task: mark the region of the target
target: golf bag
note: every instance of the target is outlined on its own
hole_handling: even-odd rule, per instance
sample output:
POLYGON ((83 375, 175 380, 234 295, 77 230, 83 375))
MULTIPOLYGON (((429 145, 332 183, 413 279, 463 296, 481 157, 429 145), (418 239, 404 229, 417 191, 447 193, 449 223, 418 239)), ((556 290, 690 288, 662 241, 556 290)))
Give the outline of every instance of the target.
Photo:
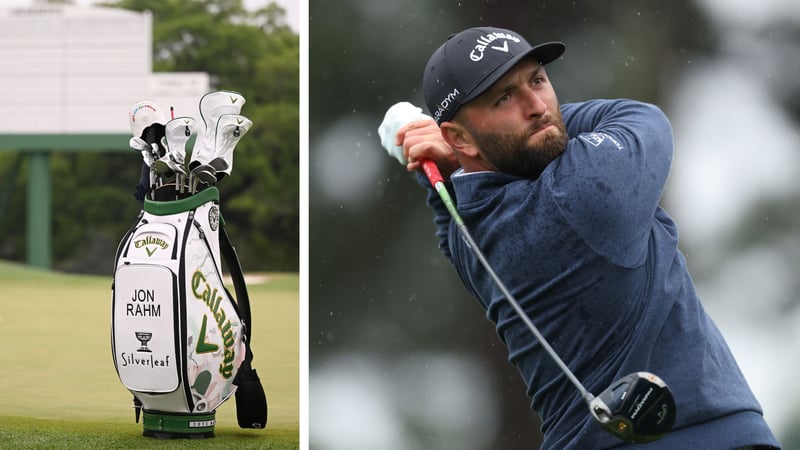
POLYGON ((200 438, 213 436, 216 409, 235 393, 239 426, 243 428, 264 428, 267 418, 266 396, 256 372, 251 366, 250 333, 250 307, 246 287, 237 256, 225 230, 219 207, 219 190, 212 186, 184 199, 169 201, 144 200, 143 208, 136 222, 120 242, 115 259, 112 306, 112 352, 117 373, 124 386, 133 394, 137 422, 142 411, 145 436, 164 438, 200 438), (234 281, 235 300, 223 283, 222 261, 234 281))

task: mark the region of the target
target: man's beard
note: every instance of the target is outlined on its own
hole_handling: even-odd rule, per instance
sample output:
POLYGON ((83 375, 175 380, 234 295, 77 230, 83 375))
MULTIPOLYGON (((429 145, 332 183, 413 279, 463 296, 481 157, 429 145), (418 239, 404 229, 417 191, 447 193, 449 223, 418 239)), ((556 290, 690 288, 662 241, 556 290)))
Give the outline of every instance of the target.
MULTIPOLYGON (((531 135, 529 131, 517 134, 510 132, 488 133, 476 133, 470 130, 483 155, 498 171, 525 178, 536 179, 549 164, 564 152, 569 138, 559 111, 550 123, 556 127, 558 133, 554 135, 551 130, 546 130, 544 135, 537 143, 529 145, 527 142, 531 135)), ((547 123, 536 124, 533 129, 537 129, 547 123)))

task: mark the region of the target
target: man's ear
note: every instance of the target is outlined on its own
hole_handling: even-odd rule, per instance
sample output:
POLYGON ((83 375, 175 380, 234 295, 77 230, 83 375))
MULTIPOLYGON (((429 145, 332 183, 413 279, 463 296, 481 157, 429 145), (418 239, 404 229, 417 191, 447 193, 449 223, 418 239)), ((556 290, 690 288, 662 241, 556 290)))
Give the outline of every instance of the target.
POLYGON ((441 132, 443 137, 450 147, 456 152, 469 157, 476 157, 478 154, 478 150, 471 135, 462 125, 455 122, 443 122, 440 126, 441 132))

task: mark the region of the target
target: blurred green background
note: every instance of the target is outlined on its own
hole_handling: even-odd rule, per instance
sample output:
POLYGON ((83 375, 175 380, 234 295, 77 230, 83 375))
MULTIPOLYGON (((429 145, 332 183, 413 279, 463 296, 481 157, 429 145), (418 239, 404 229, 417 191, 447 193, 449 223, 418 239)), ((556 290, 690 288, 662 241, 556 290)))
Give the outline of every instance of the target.
POLYGON ((616 1, 434 1, 374 2, 365 0, 309 1, 309 349, 310 443, 314 449, 531 449, 540 443, 539 424, 517 374, 483 312, 462 287, 434 241, 432 215, 424 204, 425 190, 380 147, 376 130, 387 108, 401 99, 423 106, 420 76, 430 54, 452 33, 474 26, 488 25, 515 29, 533 43, 559 39, 568 45, 564 57, 547 68, 562 103, 593 98, 625 97, 657 103, 672 119, 676 140, 674 163, 663 203, 681 225, 682 246, 704 303, 727 338, 766 413, 767 419, 788 448, 798 448, 800 393, 792 379, 799 351, 800 300, 795 274, 800 253, 798 237, 800 178, 800 67, 800 7, 793 1, 676 0, 672 2, 616 1))

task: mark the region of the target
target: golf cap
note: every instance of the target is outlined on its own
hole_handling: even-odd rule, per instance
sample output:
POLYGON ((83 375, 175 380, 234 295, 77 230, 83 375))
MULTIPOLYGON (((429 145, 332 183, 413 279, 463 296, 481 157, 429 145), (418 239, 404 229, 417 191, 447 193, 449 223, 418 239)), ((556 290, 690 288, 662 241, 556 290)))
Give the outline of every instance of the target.
POLYGON ((166 122, 166 117, 162 110, 153 102, 148 100, 144 100, 132 106, 129 113, 129 118, 131 131, 134 137, 142 137, 143 130, 154 123, 164 125, 166 122))
POLYGON ((542 65, 549 63, 561 56, 565 50, 565 45, 560 42, 551 42, 532 46, 519 34, 506 29, 491 27, 479 27, 465 30, 450 36, 445 43, 436 50, 427 63, 423 77, 423 88, 425 101, 430 112, 437 124, 451 120, 460 107, 479 96, 524 58, 533 57, 542 65))

